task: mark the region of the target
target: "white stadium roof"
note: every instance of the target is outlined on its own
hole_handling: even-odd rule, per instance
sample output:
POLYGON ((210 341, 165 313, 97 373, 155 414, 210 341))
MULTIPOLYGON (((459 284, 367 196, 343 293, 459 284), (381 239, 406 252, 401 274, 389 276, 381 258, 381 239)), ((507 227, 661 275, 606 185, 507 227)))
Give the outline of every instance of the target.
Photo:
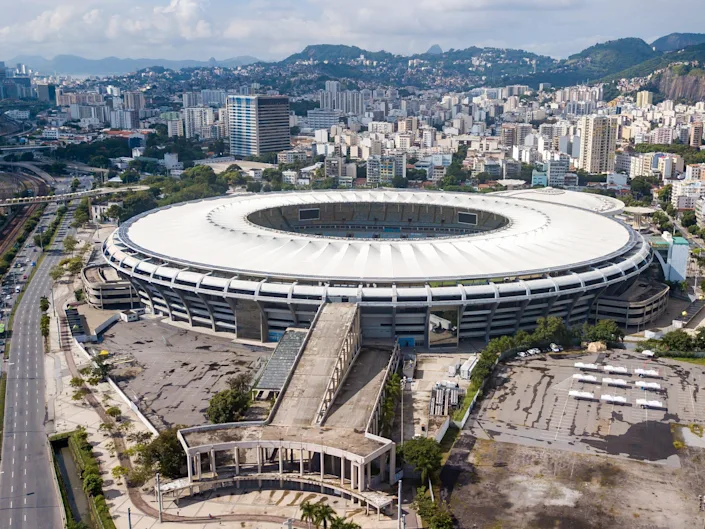
POLYGON ((151 256, 180 266, 223 271, 257 277, 394 282, 421 282, 476 278, 503 277, 573 268, 585 264, 598 263, 623 252, 635 237, 634 232, 614 219, 584 209, 503 194, 469 194, 385 189, 381 190, 340 190, 242 195, 185 203, 153 211, 129 221, 120 228, 120 241, 146 258, 151 256), (485 233, 424 239, 358 239, 331 237, 280 231, 252 224, 246 217, 255 211, 285 206, 300 206, 351 202, 376 202, 437 205, 493 212, 510 220, 505 227, 485 233))
POLYGON ((549 187, 542 188, 522 189, 495 192, 491 194, 558 204, 567 205, 611 216, 621 213, 626 205, 620 200, 607 196, 594 193, 571 191, 549 187))

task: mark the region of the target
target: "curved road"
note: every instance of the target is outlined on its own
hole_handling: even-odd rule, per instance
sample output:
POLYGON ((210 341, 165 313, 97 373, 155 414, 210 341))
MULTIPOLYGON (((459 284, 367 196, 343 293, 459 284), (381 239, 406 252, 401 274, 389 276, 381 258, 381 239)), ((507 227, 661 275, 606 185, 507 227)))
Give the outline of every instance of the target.
MULTIPOLYGON (((0 464, 0 529, 60 529, 62 525, 60 510, 62 506, 54 483, 53 468, 49 452, 45 427, 46 420, 43 343, 40 331, 40 316, 39 301, 42 296, 50 297, 51 281, 47 272, 61 260, 61 245, 71 219, 72 207, 59 227, 55 241, 28 285, 15 314, 10 345, 10 357, 4 368, 8 374, 2 452, 2 460, 0 464)), ((56 208, 49 206, 48 211, 55 212, 56 208)))

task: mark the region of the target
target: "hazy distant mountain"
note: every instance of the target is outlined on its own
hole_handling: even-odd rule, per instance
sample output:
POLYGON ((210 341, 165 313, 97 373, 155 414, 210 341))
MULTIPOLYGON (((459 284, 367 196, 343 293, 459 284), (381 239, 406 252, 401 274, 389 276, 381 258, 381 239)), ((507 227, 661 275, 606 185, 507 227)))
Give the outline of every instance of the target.
POLYGON ((426 54, 437 55, 439 55, 443 53, 443 52, 442 48, 437 44, 433 44, 426 52, 426 54))
POLYGON ((673 51, 698 44, 705 43, 705 34, 701 33, 673 33, 658 39, 651 44, 654 49, 659 52, 673 51))
POLYGON ((379 60, 392 59, 394 55, 385 51, 373 52, 362 49, 356 46, 338 45, 321 44, 319 45, 309 45, 302 51, 286 58, 283 62, 288 63, 292 63, 299 60, 330 61, 342 61, 358 59, 363 54, 366 59, 375 60, 379 60))
POLYGON ((257 58, 249 56, 239 56, 220 61, 213 59, 206 61, 184 60, 146 59, 122 59, 115 57, 110 57, 94 60, 72 55, 59 55, 50 60, 37 56, 18 56, 9 61, 5 61, 7 65, 13 65, 17 63, 23 63, 36 71, 44 73, 57 73, 77 75, 116 75, 129 73, 145 68, 156 66, 173 69, 214 66, 235 67, 260 62, 257 58))

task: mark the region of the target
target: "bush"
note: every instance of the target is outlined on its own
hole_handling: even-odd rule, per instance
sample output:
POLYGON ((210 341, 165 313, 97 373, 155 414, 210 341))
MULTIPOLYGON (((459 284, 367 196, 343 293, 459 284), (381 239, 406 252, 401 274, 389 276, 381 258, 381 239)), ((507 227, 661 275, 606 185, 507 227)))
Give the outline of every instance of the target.
POLYGON ((101 478, 99 474, 91 473, 85 474, 84 472, 83 479, 83 485, 84 491, 88 494, 92 496, 97 496, 102 494, 103 479, 101 478))

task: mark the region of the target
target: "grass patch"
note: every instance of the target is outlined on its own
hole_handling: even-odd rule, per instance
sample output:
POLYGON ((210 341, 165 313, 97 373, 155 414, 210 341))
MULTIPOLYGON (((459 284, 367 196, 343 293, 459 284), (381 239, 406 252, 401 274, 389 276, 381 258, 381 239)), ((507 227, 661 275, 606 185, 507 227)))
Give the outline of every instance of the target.
POLYGON ((696 357, 667 357, 670 358, 670 359, 693 364, 700 365, 705 365, 705 357, 700 358, 696 357))
POLYGON ((458 422, 462 421, 464 416, 471 404, 477 393, 479 393, 482 382, 471 381, 471 383, 467 390, 462 402, 461 406, 454 412, 452 416, 452 420, 458 422))
POLYGON ((445 465, 447 461, 451 451, 460 433, 460 429, 453 423, 451 423, 440 443, 440 447, 442 451, 442 455, 441 466, 445 465))

